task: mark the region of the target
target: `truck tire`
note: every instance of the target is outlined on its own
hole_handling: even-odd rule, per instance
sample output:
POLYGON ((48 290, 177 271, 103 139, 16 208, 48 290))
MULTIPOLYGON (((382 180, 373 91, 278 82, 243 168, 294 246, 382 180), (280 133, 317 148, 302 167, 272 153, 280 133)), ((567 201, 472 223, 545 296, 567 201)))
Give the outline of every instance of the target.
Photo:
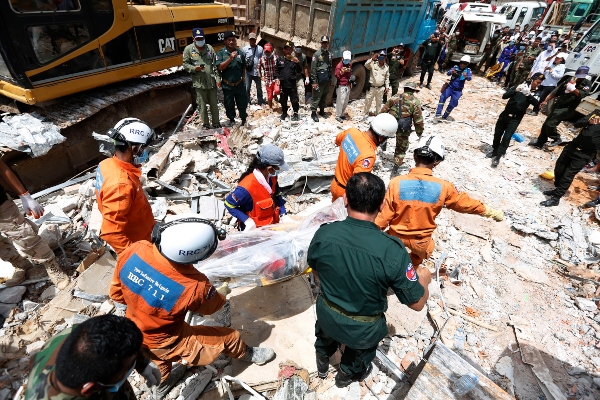
POLYGON ((330 85, 329 91, 326 98, 326 105, 328 106, 332 106, 333 104, 333 97, 335 93, 336 90, 335 90, 337 82, 337 78, 334 76, 333 75, 332 80, 333 85, 331 87, 330 85))
POLYGON ((416 72, 418 68, 418 60, 421 58, 422 50, 420 47, 416 52, 412 54, 409 61, 408 66, 405 71, 406 76, 413 76, 416 72))
POLYGON ((354 64, 353 67, 353 74, 356 78, 356 85, 351 88, 349 99, 351 100, 358 99, 361 95, 363 91, 365 85, 366 79, 366 70, 363 64, 354 64))

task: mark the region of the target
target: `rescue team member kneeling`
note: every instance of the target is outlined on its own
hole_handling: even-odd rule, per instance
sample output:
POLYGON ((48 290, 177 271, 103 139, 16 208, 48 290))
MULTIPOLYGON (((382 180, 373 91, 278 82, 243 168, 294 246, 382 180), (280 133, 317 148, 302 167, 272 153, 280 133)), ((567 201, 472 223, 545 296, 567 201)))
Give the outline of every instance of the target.
POLYGON ((431 273, 425 268, 415 270, 401 241, 380 231, 374 221, 381 208, 385 193, 385 183, 374 174, 361 172, 351 177, 348 181, 344 200, 349 216, 343 221, 322 225, 315 234, 308 249, 308 263, 320 281, 321 293, 316 305, 317 319, 315 330, 316 339, 315 344, 318 376, 324 379, 328 376, 329 359, 337 350, 341 343, 346 345, 335 380, 336 386, 345 387, 355 381, 364 380, 370 373, 378 344, 388 333, 385 315, 388 287, 393 290, 400 302, 417 311, 423 309, 428 297, 428 286, 431 280, 431 273))
POLYGON ((383 145, 387 139, 395 137, 398 126, 398 122, 395 117, 388 113, 382 113, 373 118, 368 131, 363 132, 355 128, 348 129, 338 134, 335 141, 336 146, 340 146, 340 150, 336 166, 334 178, 331 184, 332 201, 343 196, 347 182, 355 174, 361 172, 371 172, 375 163, 377 147, 383 145))
POLYGON ((154 219, 151 207, 145 195, 140 181, 141 171, 138 160, 147 145, 152 139, 154 132, 148 125, 136 118, 125 118, 117 123, 114 128, 108 131, 107 135, 114 140, 116 149, 115 154, 112 158, 102 161, 97 167, 95 188, 98 206, 103 218, 100 237, 104 240, 119 254, 134 242, 141 240, 149 240, 154 224, 154 219))
POLYGON ((237 218, 241 229, 246 231, 279 222, 281 216, 286 214, 285 203, 280 189, 277 183, 277 172, 289 170, 289 166, 285 163, 283 151, 275 145, 267 144, 260 148, 248 168, 241 176, 237 187, 226 197, 225 206, 232 216, 237 218))
POLYGON ((39 353, 32 360, 28 383, 25 393, 25 400, 56 400, 63 399, 78 400, 82 399, 99 400, 135 400, 136 397, 127 379, 134 369, 146 379, 147 387, 157 385, 160 381, 160 373, 156 365, 141 354, 142 334, 139 328, 129 319, 113 315, 103 315, 91 318, 78 325, 66 329, 49 339, 39 353))
POLYGON ((432 171, 444 158, 444 147, 441 139, 435 136, 421 138, 414 152, 415 166, 407 175, 397 176, 390 181, 382 209, 375 222, 382 231, 389 227, 388 233, 401 239, 405 246, 411 250, 410 257, 414 266, 419 266, 423 260, 430 257, 434 248, 434 243, 431 237, 436 227, 435 219, 444 206, 449 209, 462 213, 477 214, 492 218, 497 221, 504 220, 504 213, 500 210, 495 210, 474 199, 470 198, 466 193, 458 192, 452 183, 443 180, 432 176, 432 171))
POLYGON ((140 241, 133 244, 119 256, 110 289, 111 300, 127 305, 126 316, 135 322, 143 333, 143 345, 161 371, 162 383, 155 389, 154 400, 162 400, 185 372, 185 368, 175 369, 171 374, 172 362, 183 362, 190 366, 209 365, 222 353, 231 358, 236 358, 262 365, 273 359, 276 355, 272 349, 248 347, 241 339, 239 331, 225 327, 191 326, 184 321, 187 311, 210 315, 220 309, 226 302, 225 296, 219 293, 206 276, 194 268, 193 264, 210 257, 217 247, 217 229, 209 222, 190 214, 178 216, 165 224, 157 223, 152 233, 152 242, 140 241))

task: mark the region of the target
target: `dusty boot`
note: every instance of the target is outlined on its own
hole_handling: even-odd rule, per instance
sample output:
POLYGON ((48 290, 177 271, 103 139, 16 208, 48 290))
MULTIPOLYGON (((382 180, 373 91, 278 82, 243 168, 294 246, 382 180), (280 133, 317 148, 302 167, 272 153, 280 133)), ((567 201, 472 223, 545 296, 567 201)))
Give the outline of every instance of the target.
POLYGON ((59 264, 56 258, 54 258, 44 263, 44 267, 45 267, 49 277, 52 282, 58 290, 64 290, 68 286, 70 282, 69 277, 65 273, 61 266, 59 264))
POLYGON ((254 347, 247 346, 246 353, 239 359, 245 361, 254 363, 258 365, 263 365, 275 358, 275 354, 274 350, 270 348, 254 347))
POLYGON ((181 379, 187 370, 185 366, 180 364, 176 364, 172 369, 171 373, 168 378, 159 385, 152 388, 154 400, 162 400, 166 398, 169 393, 173 388, 181 379))
POLYGON ((4 284, 8 287, 17 285, 24 281, 26 276, 26 270, 15 265, 15 270, 11 278, 4 282, 4 284))

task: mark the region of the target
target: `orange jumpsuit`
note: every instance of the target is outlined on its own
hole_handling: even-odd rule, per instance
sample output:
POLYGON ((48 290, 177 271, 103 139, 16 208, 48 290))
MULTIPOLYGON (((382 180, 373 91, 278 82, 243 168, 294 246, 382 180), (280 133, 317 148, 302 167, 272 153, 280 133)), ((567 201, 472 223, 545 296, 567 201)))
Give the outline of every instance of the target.
POLYGON ((155 223, 151 207, 145 195, 140 182, 141 170, 130 163, 122 161, 115 157, 101 161, 98 166, 96 176, 96 195, 98 206, 103 218, 100 237, 113 247, 118 255, 131 244, 140 240, 150 240, 152 230, 155 223))
POLYGON ((431 236, 436 227, 435 219, 444 206, 457 212, 483 215, 486 209, 484 204, 477 200, 470 198, 466 193, 458 192, 452 183, 432 176, 432 170, 427 168, 412 168, 407 175, 397 176, 391 180, 384 199, 383 209, 377 217, 375 223, 383 230, 389 226, 389 234, 400 238, 411 251, 410 257, 415 268, 421 264, 423 260, 430 257, 434 248, 434 243, 431 236))
POLYGON ((375 162, 377 145, 366 133, 354 128, 351 128, 338 134, 335 141, 336 146, 340 146, 340 150, 335 172, 335 177, 332 181, 331 185, 332 201, 344 195, 347 182, 354 174, 361 172, 371 172, 375 162))
POLYGON ((127 305, 126 317, 130 319, 139 327, 143 334, 143 346, 160 369, 163 381, 170 375, 172 362, 186 361, 189 366, 209 365, 222 353, 233 358, 239 358, 245 354, 246 344, 241 340, 239 332, 233 329, 223 327, 191 326, 184 321, 187 310, 205 315, 213 314, 225 304, 226 300, 209 281, 207 277, 192 266, 172 263, 159 253, 157 248, 148 241, 140 241, 131 245, 119 256, 110 289, 111 300, 127 305))

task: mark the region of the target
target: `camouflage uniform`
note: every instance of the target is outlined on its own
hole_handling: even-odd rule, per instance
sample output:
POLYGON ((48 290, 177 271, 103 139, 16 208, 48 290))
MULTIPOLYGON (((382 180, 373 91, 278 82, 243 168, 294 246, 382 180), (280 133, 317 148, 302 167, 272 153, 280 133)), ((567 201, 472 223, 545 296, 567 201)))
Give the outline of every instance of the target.
MULTIPOLYGON (((68 278, 61 270, 54 253, 48 245, 37 233, 39 228, 30 220, 25 218, 16 205, 11 199, 7 199, 0 206, 0 259, 11 263, 16 269, 14 278, 19 274, 22 278, 25 274, 25 271, 30 265, 29 261, 18 253, 15 245, 24 253, 36 264, 46 264, 48 274, 55 284, 61 283, 64 288, 68 282, 68 278)), ((4 189, 0 187, 0 191, 6 196, 4 189)))
POLYGON ((536 49, 530 47, 525 51, 517 62, 518 66, 514 74, 513 78, 508 86, 517 86, 526 81, 537 56, 541 53, 542 49, 539 45, 536 49), (529 59, 530 57, 534 58, 530 61, 529 59))
POLYGON ((222 81, 216 66, 216 53, 210 44, 204 44, 202 51, 193 43, 185 48, 183 54, 183 67, 192 77, 192 85, 196 92, 196 100, 199 112, 202 117, 204 127, 210 126, 206 105, 210 106, 213 127, 219 125, 219 112, 217 100, 217 83, 222 81), (205 65, 204 70, 196 72, 195 67, 205 65))
POLYGON ((452 57, 457 48, 458 44, 458 39, 455 34, 453 34, 448 44, 447 50, 444 61, 442 65, 442 69, 446 69, 451 60, 452 57))
POLYGON ((61 346, 73 328, 67 328, 47 341, 41 351, 35 355, 30 363, 30 371, 28 383, 25 392, 25 400, 135 400, 136 397, 130 385, 127 381, 122 385, 118 392, 112 393, 106 390, 96 393, 89 397, 68 395, 59 391, 56 384, 55 364, 57 356, 61 346))
POLYGON ((481 67, 485 65, 484 74, 489 67, 488 63, 495 52, 499 49, 502 42, 502 36, 501 34, 492 39, 490 43, 490 47, 485 52, 482 58, 478 64, 476 70, 479 74, 481 67))
MULTIPOLYGON (((389 100, 381 109, 381 113, 389 113, 397 119, 411 117, 417 134, 420 138, 424 130, 424 122, 421 109, 421 104, 418 98, 416 98, 413 92, 404 92, 402 95, 402 112, 399 116, 400 94, 392 97, 389 100)), ((409 144, 410 129, 405 131, 401 131, 399 126, 399 129, 396 134, 396 144, 394 156, 394 162, 398 167, 403 163, 409 144)))

